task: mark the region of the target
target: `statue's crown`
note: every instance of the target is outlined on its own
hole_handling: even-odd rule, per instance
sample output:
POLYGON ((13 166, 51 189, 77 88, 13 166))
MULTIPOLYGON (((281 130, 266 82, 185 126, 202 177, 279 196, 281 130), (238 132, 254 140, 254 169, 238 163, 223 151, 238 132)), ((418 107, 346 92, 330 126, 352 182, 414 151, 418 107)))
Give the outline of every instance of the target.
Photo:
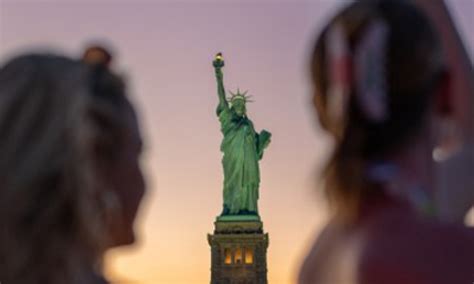
POLYGON ((231 95, 228 99, 229 102, 234 102, 237 100, 242 100, 246 103, 248 102, 252 102, 251 97, 252 96, 248 96, 247 93, 249 91, 246 91, 242 93, 241 94, 240 89, 237 89, 237 93, 234 93, 230 91, 229 92, 231 95))

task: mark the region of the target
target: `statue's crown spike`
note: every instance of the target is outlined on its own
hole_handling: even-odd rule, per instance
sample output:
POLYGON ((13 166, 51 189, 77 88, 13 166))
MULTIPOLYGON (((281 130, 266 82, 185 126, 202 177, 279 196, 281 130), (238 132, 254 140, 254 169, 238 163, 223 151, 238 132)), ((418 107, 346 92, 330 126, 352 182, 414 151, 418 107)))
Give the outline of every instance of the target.
POLYGON ((238 88, 236 93, 233 93, 233 92, 229 90, 230 95, 231 94, 230 98, 227 100, 231 102, 237 100, 242 100, 246 103, 249 102, 253 102, 253 101, 249 99, 253 96, 247 96, 248 91, 246 91, 242 93, 240 92, 240 88, 238 88))

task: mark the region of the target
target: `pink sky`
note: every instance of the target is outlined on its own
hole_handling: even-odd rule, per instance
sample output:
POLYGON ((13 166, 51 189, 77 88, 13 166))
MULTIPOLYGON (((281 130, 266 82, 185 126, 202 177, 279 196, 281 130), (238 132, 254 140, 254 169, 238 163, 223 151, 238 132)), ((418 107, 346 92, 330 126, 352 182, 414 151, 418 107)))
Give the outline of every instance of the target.
MULTIPOLYGON (((343 1, 146 1, 78 0, 48 1, 0 0, 0 58, 25 50, 52 48, 76 57, 87 42, 98 39, 111 43, 118 50, 117 69, 129 75, 131 96, 140 112, 147 149, 144 161, 149 189, 137 226, 141 241, 134 248, 117 250, 108 255, 108 272, 119 283, 209 283, 210 254, 206 234, 212 232, 214 218, 221 211, 222 179, 219 126, 215 113, 217 98, 211 60, 216 51, 222 51, 226 59, 225 77, 226 89, 248 89, 256 101, 247 108, 257 130, 264 128, 273 133, 273 141, 261 164, 262 176, 260 210, 266 231, 271 235, 268 255, 269 282, 279 284, 292 283, 305 250, 325 220, 324 207, 317 197, 317 181, 315 174, 329 151, 329 141, 318 129, 309 102, 309 87, 306 78, 305 61, 315 35, 321 25, 343 1)), ((474 44, 474 2, 470 0, 452 0, 450 2, 472 55, 474 44)))

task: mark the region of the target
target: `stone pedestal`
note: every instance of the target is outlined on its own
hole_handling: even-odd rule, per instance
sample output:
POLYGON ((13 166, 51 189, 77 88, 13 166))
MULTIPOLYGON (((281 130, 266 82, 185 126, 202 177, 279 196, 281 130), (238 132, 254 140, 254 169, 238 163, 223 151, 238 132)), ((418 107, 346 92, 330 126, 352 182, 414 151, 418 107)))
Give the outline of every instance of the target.
POLYGON ((268 234, 263 232, 263 225, 258 216, 225 216, 216 218, 214 234, 208 234, 208 241, 211 247, 211 284, 267 284, 267 271, 266 254, 269 242, 268 234))

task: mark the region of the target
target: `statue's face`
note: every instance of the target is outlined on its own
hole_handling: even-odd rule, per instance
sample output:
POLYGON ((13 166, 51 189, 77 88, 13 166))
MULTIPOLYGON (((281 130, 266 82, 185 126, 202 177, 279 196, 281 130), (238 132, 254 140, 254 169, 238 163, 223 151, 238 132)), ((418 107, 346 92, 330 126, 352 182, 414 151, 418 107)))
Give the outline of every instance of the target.
POLYGON ((236 100, 232 102, 232 107, 237 115, 240 116, 244 116, 246 113, 246 105, 244 100, 236 100))

